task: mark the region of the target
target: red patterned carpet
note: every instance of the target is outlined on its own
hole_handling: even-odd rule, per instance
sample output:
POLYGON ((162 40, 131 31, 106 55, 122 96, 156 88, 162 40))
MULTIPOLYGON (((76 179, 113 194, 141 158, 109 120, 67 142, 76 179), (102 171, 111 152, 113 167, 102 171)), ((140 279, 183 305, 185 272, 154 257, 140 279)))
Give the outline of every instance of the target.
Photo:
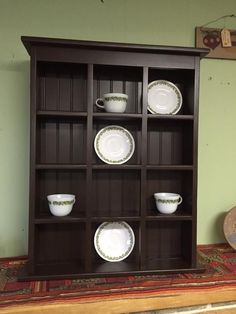
MULTIPOLYGON (((178 297, 180 301, 166 304, 163 297, 176 296, 176 300, 178 300, 177 296, 187 292, 192 292, 192 299, 194 300, 194 293, 199 296, 205 294, 211 296, 212 300, 200 300, 199 304, 217 303, 228 302, 236 304, 236 252, 226 244, 218 244, 220 245, 199 246, 198 250, 199 258, 199 262, 205 267, 206 271, 200 274, 188 273, 184 274, 166 275, 133 276, 125 277, 102 278, 63 280, 20 282, 17 281, 17 275, 27 260, 23 259, 4 259, 0 260, 0 313, 42 313, 32 310, 32 306, 36 306, 53 305, 60 304, 61 310, 63 304, 71 304, 71 306, 80 305, 80 311, 63 312, 66 313, 94 313, 100 313, 99 307, 103 306, 101 313, 128 313, 142 311, 152 310, 151 313, 158 313, 153 311, 155 307, 159 309, 166 308, 195 305, 197 301, 181 304, 181 297, 178 297), (132 308, 130 303, 134 303, 138 306, 140 300, 139 308, 134 306, 132 308), (109 311, 104 310, 105 304, 109 305, 109 311), (162 302, 157 303, 157 298, 162 298, 162 302), (113 309, 113 304, 120 305, 113 309), (127 305, 127 311, 123 306, 127 305), (124 312, 118 312, 122 308, 124 312), (136 299, 137 303, 131 300, 136 299), (218 299, 215 297, 218 293, 218 299), (148 304, 150 298, 150 304, 148 304)), ((43 313, 62 313, 58 310, 53 312, 52 309, 48 312, 43 313)))

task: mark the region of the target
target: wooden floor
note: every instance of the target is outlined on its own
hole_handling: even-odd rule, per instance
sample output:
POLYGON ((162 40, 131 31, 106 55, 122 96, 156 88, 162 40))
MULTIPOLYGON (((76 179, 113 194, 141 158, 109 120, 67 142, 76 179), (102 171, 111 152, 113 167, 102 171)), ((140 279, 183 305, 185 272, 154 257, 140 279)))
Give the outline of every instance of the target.
POLYGON ((25 305, 20 307, 16 306, 3 309, 0 309, 0 314, 79 314, 110 314, 133 313, 152 313, 165 314, 188 313, 227 314, 236 314, 236 288, 227 288, 224 287, 220 288, 202 289, 190 290, 185 289, 177 292, 164 292, 157 295, 154 293, 148 293, 142 296, 139 294, 135 294, 122 298, 116 298, 108 296, 104 299, 76 301, 61 303, 56 302, 56 303, 48 305, 25 305))

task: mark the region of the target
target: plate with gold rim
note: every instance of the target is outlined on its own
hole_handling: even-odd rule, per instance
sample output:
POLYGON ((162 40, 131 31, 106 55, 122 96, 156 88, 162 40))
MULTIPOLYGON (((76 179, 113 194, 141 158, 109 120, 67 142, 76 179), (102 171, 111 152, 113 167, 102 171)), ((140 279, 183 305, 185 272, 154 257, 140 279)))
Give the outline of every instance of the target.
POLYGON ((120 126, 116 125, 112 125, 105 127, 98 132, 95 138, 94 143, 94 148, 97 155, 101 160, 108 164, 122 164, 128 161, 132 156, 134 152, 135 148, 135 142, 133 137, 131 133, 126 129, 120 126))
POLYGON ((94 236, 94 246, 96 251, 101 258, 107 261, 112 262, 118 262, 123 260, 127 258, 131 253, 134 247, 135 241, 135 236, 133 231, 129 224, 124 221, 112 221, 110 222, 103 222, 97 229, 94 236))
POLYGON ((156 80, 148 84, 148 103, 147 107, 149 111, 153 114, 176 114, 180 109, 182 105, 182 95, 180 91, 177 86, 173 83, 165 80, 156 80))

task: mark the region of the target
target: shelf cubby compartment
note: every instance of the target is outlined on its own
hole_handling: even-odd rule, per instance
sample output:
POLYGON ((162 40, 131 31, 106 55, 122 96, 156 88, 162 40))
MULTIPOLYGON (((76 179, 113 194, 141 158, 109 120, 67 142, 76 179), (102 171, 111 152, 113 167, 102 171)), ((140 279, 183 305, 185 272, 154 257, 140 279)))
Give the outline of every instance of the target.
POLYGON ((85 256, 84 252, 86 251, 85 236, 85 223, 80 223, 74 224, 69 223, 65 224, 39 224, 35 226, 35 265, 37 274, 48 275, 46 274, 54 275, 77 274, 85 271, 85 256))
POLYGON ((66 219, 70 218, 78 218, 85 217, 86 209, 86 172, 83 170, 76 170, 72 171, 66 170, 60 170, 53 169, 49 170, 43 170, 37 171, 36 176, 36 187, 35 210, 35 217, 38 219, 42 218, 43 219, 47 218, 53 221, 58 222, 56 219, 52 219, 53 217, 49 210, 47 195, 54 194, 74 194, 76 198, 76 202, 73 206, 72 212, 68 215, 66 219))
POLYGON ((71 119, 67 117, 60 117, 58 120, 54 117, 47 118, 39 119, 37 126, 37 137, 38 139, 36 149, 37 150, 36 159, 37 164, 86 164, 86 137, 87 131, 86 126, 86 122, 84 119, 76 118, 71 119))
POLYGON ((156 206, 154 197, 154 193, 167 192, 173 193, 177 193, 181 195, 183 199, 183 201, 178 207, 175 215, 180 216, 186 216, 190 218, 193 212, 193 171, 160 171, 152 170, 147 172, 147 183, 146 206, 146 212, 147 216, 153 216, 160 215, 165 218, 165 215, 158 214, 156 206))
POLYGON ((91 213, 93 217, 120 217, 133 216, 139 217, 140 213, 140 200, 141 190, 140 175, 140 171, 136 170, 127 170, 104 169, 100 170, 93 170, 92 187, 92 208, 91 213))
POLYGON ((164 119, 156 120, 152 119, 148 121, 147 146, 147 165, 193 165, 193 125, 192 121, 185 120, 181 123, 179 120, 174 123, 164 119))
MULTIPOLYGON (((138 222, 134 221, 129 221, 127 222, 132 229, 135 237, 135 241, 133 250, 127 258, 121 261, 117 262, 111 262, 107 261, 100 257, 96 250, 94 245, 92 245, 91 255, 92 261, 92 272, 97 274, 102 273, 108 273, 112 274, 119 273, 126 273, 137 271, 139 271, 140 267, 140 256, 139 249, 140 241, 139 237, 140 233, 140 226, 138 222)), ((100 223, 92 223, 92 229, 91 233, 93 237, 92 240, 94 240, 94 236, 97 229, 100 225, 100 223)), ((114 221, 120 220, 122 219, 114 219, 114 221)), ((125 219, 122 220, 125 221, 125 219)))
POLYGON ((81 64, 76 64, 52 62, 37 62, 37 88, 38 92, 37 99, 37 110, 48 111, 52 111, 83 112, 87 111, 87 65, 81 64))
POLYGON ((126 109, 126 113, 142 113, 142 104, 143 74, 142 67, 115 66, 113 65, 94 65, 93 91, 93 96, 94 112, 102 112, 95 104, 97 98, 102 98, 103 94, 110 93, 124 93, 128 95, 128 100, 126 109))
POLYGON ((148 78, 149 83, 156 80, 166 80, 176 85, 177 87, 180 91, 182 95, 182 100, 183 100, 181 108, 178 112, 177 115, 193 115, 194 113, 194 97, 195 71, 192 69, 168 69, 154 68, 150 68, 149 71, 149 80, 148 78))
POLYGON ((187 269, 191 267, 192 237, 192 221, 148 221, 146 227, 146 256, 145 262, 147 270, 169 270, 174 269, 176 270, 187 269))
MULTIPOLYGON (((141 122, 139 123, 134 122, 136 121, 123 121, 123 120, 111 122, 106 121, 96 120, 93 125, 93 145, 94 143, 95 138, 99 131, 105 127, 114 125, 122 127, 129 131, 130 133, 133 137, 135 143, 135 147, 134 152, 132 156, 129 160, 126 161, 124 165, 136 165, 140 164, 141 160, 141 149, 142 145, 141 140, 141 122)), ((93 164, 100 165, 105 163, 97 156, 97 155, 94 148, 93 149, 93 164)))

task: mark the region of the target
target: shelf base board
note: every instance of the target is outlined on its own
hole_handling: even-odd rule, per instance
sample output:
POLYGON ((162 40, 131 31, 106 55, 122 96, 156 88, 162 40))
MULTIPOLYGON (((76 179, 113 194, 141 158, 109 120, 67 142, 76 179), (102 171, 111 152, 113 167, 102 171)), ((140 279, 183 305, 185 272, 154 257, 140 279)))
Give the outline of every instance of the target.
POLYGON ((159 275, 185 273, 201 273, 205 271, 205 268, 199 264, 195 267, 186 268, 166 269, 162 269, 140 270, 141 269, 132 270, 132 267, 126 267, 126 270, 115 271, 111 269, 107 270, 105 266, 102 271, 101 265, 95 268, 98 270, 91 272, 80 272, 79 269, 74 267, 70 269, 70 273, 61 271, 60 273, 56 273, 56 270, 52 272, 46 272, 45 269, 37 270, 34 274, 30 274, 28 271, 27 263, 18 276, 18 281, 23 281, 46 280, 69 279, 100 277, 106 277, 127 276, 134 275, 136 276, 141 275, 139 276, 152 275, 159 275))

